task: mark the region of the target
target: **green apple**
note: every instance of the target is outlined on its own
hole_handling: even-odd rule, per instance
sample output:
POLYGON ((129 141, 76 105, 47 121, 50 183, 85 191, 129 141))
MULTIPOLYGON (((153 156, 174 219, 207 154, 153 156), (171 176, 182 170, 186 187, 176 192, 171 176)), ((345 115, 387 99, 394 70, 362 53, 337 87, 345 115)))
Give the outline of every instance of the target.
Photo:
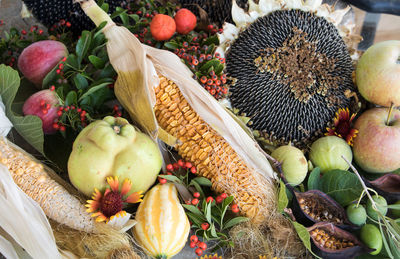
POLYGON ((374 173, 386 173, 391 172, 400 168, 400 111, 396 109, 393 109, 388 124, 387 121, 389 110, 388 108, 373 108, 362 113, 355 123, 354 126, 359 132, 354 140, 353 149, 354 158, 356 162, 364 171, 374 173))
POLYGON ((162 165, 162 158, 157 145, 150 137, 138 131, 123 118, 116 118, 109 116, 101 120, 95 121, 82 130, 74 142, 72 151, 69 158, 68 165, 68 172, 71 183, 80 191, 89 197, 96 188, 101 191, 106 188, 106 177, 111 176, 117 176, 121 182, 127 178, 131 180, 132 184, 131 193, 141 191, 145 192, 155 181, 162 165))
POLYGON ((358 62, 356 72, 356 81, 360 94, 368 101, 381 106, 389 107, 392 103, 396 106, 400 106, 400 41, 391 40, 393 41, 386 41, 375 44, 369 48, 367 50, 361 57, 358 62))

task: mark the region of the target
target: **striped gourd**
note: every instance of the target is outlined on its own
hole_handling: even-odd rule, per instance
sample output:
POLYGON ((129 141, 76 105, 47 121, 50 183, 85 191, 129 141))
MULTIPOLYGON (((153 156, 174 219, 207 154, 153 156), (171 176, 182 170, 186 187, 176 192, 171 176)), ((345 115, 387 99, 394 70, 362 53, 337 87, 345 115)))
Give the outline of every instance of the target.
POLYGON ((176 145, 179 155, 196 166, 199 174, 212 180, 214 190, 221 193, 224 192, 235 197, 235 201, 244 215, 252 219, 252 223, 262 223, 265 219, 265 214, 263 210, 268 208, 268 199, 266 199, 261 177, 257 179, 257 174, 251 171, 244 162, 222 136, 204 122, 199 116, 190 106, 183 96, 178 87, 175 83, 161 76, 159 86, 155 89, 156 97, 155 113, 158 122, 161 128, 178 139, 180 144, 176 145))
POLYGON ((4 164, 9 170, 14 181, 25 193, 38 203, 48 217, 59 223, 74 229, 87 232, 94 232, 94 221, 86 211, 86 209, 76 197, 71 194, 62 186, 49 176, 50 170, 18 147, 4 139, 0 139, 0 163, 4 164))
POLYGON ((169 258, 178 253, 184 246, 188 237, 190 229, 190 225, 184 210, 179 201, 176 188, 173 184, 168 183, 163 185, 159 184, 154 187, 146 194, 137 211, 135 219, 138 223, 134 226, 133 233, 137 241, 144 249, 146 253, 156 258, 169 258))

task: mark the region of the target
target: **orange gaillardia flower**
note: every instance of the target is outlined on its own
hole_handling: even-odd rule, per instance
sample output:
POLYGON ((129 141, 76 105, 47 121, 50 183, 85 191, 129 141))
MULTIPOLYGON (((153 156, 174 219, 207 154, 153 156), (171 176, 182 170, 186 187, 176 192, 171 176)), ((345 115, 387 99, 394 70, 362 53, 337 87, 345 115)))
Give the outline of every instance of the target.
POLYGON ((103 195, 99 190, 95 189, 92 196, 92 200, 88 200, 86 205, 87 209, 87 212, 92 213, 91 217, 97 217, 95 221, 100 222, 104 221, 108 222, 115 217, 121 217, 126 216, 126 211, 122 210, 127 203, 134 203, 141 202, 143 197, 142 192, 135 192, 127 196, 131 188, 132 184, 129 179, 125 179, 120 190, 119 185, 118 176, 113 177, 107 177, 107 182, 110 187, 105 190, 103 195))
POLYGON ((352 122, 357 114, 352 114, 351 116, 348 108, 345 109, 341 108, 337 113, 336 111, 336 115, 334 119, 334 126, 331 128, 327 128, 327 132, 328 131, 325 135, 332 136, 337 136, 344 139, 351 146, 353 145, 353 141, 356 136, 359 130, 352 128, 352 122))

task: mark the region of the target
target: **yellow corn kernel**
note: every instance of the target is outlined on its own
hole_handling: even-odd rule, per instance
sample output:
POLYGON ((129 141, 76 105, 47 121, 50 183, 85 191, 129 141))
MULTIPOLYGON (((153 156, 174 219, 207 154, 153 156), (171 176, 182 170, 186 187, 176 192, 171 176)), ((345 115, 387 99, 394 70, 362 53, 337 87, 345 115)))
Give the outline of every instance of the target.
POLYGON ((155 89, 156 97, 155 114, 160 127, 168 133, 181 141, 175 146, 179 154, 186 160, 195 165, 199 174, 210 179, 213 183, 212 187, 218 192, 222 192, 235 196, 235 200, 244 215, 252 219, 254 223, 262 223, 265 215, 259 211, 264 207, 263 204, 266 200, 262 193, 262 186, 259 179, 254 174, 226 141, 222 136, 221 136, 204 121, 199 116, 190 106, 183 96, 175 83, 169 80, 164 77, 160 77, 160 85, 155 89), (180 118, 179 122, 176 121, 176 114, 180 114, 180 118))
POLYGON ((94 221, 86 211, 85 207, 76 197, 72 195, 63 187, 54 180, 48 174, 48 168, 44 168, 42 164, 34 160, 35 159, 21 150, 21 149, 4 139, 0 139, 0 162, 8 168, 15 183, 30 197, 37 202, 44 212, 49 218, 74 229, 87 232, 94 232, 94 221))

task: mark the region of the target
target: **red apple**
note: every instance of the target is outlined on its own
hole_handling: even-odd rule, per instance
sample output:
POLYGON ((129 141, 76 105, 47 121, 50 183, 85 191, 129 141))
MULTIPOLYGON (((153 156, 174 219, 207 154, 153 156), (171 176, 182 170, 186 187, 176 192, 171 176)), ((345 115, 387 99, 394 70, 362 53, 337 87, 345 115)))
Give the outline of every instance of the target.
POLYGON ((376 173, 385 173, 393 171, 400 168, 400 111, 396 109, 393 109, 388 124, 386 124, 389 111, 389 108, 373 108, 363 113, 357 120, 354 126, 360 131, 354 140, 353 151, 355 161, 361 168, 367 172, 376 173))
POLYGON ((392 103, 396 106, 400 106, 400 41, 396 41, 387 41, 378 43, 367 49, 358 62, 356 72, 356 81, 360 94, 368 101, 381 106, 389 107, 392 103))
POLYGON ((41 86, 42 82, 45 77, 64 57, 68 55, 68 51, 65 45, 59 41, 49 40, 45 40, 43 41, 35 42, 24 49, 18 59, 18 68, 26 78, 37 86, 41 86))
POLYGON ((51 134, 56 132, 56 130, 53 126, 53 124, 58 117, 57 113, 58 111, 58 107, 59 102, 54 91, 48 90, 41 90, 28 98, 25 102, 23 106, 23 111, 24 115, 35 115, 39 117, 42 121, 42 126, 44 134, 51 134))

